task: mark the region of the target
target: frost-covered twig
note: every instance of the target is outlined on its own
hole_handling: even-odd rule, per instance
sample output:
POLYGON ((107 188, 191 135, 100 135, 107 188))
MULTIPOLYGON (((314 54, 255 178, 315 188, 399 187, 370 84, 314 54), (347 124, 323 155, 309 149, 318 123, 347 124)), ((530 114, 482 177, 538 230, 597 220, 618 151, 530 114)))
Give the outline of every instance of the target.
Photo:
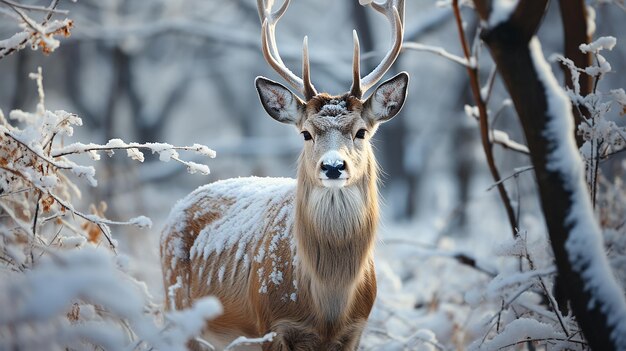
MULTIPOLYGON (((482 96, 478 75, 478 66, 477 64, 472 67, 466 66, 467 71, 470 81, 471 90, 479 112, 479 121, 482 145, 486 156, 488 166, 494 181, 497 185, 499 195, 505 209, 513 237, 517 235, 518 222, 509 195, 504 185, 500 182, 501 178, 500 174, 495 162, 492 144, 489 134, 490 129, 489 127, 488 112, 486 103, 482 96)), ((472 62, 472 58, 465 35, 463 24, 459 7, 459 0, 452 0, 452 6, 461 45, 465 58, 467 62, 472 62)))
MULTIPOLYGON (((173 155, 172 150, 176 150, 193 151, 211 158, 215 157, 215 151, 212 150, 203 145, 198 144, 194 144, 191 146, 175 146, 164 143, 147 143, 143 144, 137 143, 125 143, 119 139, 112 139, 106 145, 74 143, 55 150, 52 155, 53 157, 57 157, 94 151, 106 151, 122 149, 124 150, 136 148, 139 149, 144 149, 159 153, 163 152, 173 155)), ((165 155, 163 157, 169 157, 171 156, 165 155)))
MULTIPOLYGON (((564 322, 562 314, 558 304, 552 293, 548 288, 542 276, 538 276, 538 280, 541 287, 547 300, 558 319, 560 325, 565 335, 569 337, 570 333, 564 322)), ((536 268, 534 261, 531 257, 530 253, 526 245, 526 240, 524 240, 524 256, 528 262, 530 270, 535 270, 536 268)))
MULTIPOLYGON (((150 219, 144 216, 140 216, 126 221, 114 221, 99 217, 98 216, 85 214, 79 211, 75 210, 72 204, 63 200, 49 190, 30 180, 26 176, 15 171, 16 174, 21 176, 23 179, 31 184, 33 188, 38 190, 41 194, 45 194, 56 201, 60 205, 63 210, 68 210, 72 213, 84 219, 97 225, 105 236, 111 248, 115 249, 116 246, 113 242, 110 236, 110 230, 107 225, 134 225, 141 228, 147 228, 151 227, 152 223, 150 219)), ((36 211, 34 217, 35 218, 32 233, 34 236, 36 233, 36 220, 39 208, 38 206, 41 196, 38 197, 36 211)), ((0 169, 10 170, 5 168, 0 166, 0 169)))
POLYGON ((22 4, 13 1, 7 0, 0 0, 0 3, 3 3, 11 7, 18 8, 30 11, 36 11, 55 14, 62 14, 66 15, 70 12, 66 10, 59 10, 55 8, 49 8, 41 6, 22 4))
POLYGON ((61 164, 60 164, 35 150, 11 132, 7 130, 2 126, 0 126, 0 133, 3 133, 7 137, 12 139, 25 148, 38 158, 58 169, 71 170, 73 167, 61 164))
POLYGON ((0 5, 7 6, 14 11, 22 22, 22 31, 15 34, 9 38, 4 40, 0 40, 0 59, 22 49, 29 44, 33 50, 41 46, 43 53, 48 54, 55 50, 60 44, 58 40, 53 37, 56 35, 69 36, 73 23, 71 20, 67 19, 60 21, 57 20, 50 22, 52 15, 56 13, 63 13, 66 11, 56 10, 59 0, 52 0, 49 6, 46 8, 40 6, 26 5, 20 4, 14 1, 6 0, 1 0, 0 5), (47 12, 40 24, 28 16, 24 11, 40 11, 47 12))
POLYGON ((198 172, 205 175, 209 174, 210 170, 208 166, 180 159, 177 150, 192 151, 213 159, 216 155, 215 151, 203 145, 197 144, 190 146, 175 146, 164 143, 126 143, 120 139, 110 139, 106 145, 74 143, 53 151, 51 156, 58 157, 76 154, 89 153, 90 157, 96 160, 101 159, 96 151, 104 151, 110 155, 114 154, 114 150, 126 150, 129 157, 140 162, 144 162, 144 155, 139 150, 148 150, 154 153, 158 153, 161 161, 166 162, 173 160, 187 166, 188 172, 192 174, 198 172))
MULTIPOLYGON (((515 177, 519 176, 519 174, 526 172, 530 170, 532 170, 535 168, 532 166, 525 166, 527 167, 522 167, 515 169, 515 171, 510 175, 501 179, 500 182, 505 182, 505 181, 515 177)), ((489 188, 488 186, 487 191, 489 191, 493 189, 493 188, 497 186, 498 185, 494 183, 489 188)))
POLYGON ((475 68, 476 62, 460 57, 450 53, 443 48, 414 42, 404 42, 402 45, 402 50, 406 49, 418 51, 430 52, 436 54, 465 67, 471 68, 475 68))
POLYGON ((490 140, 492 143, 500 145, 505 148, 514 151, 527 155, 529 155, 528 147, 522 144, 510 139, 509 135, 505 132, 500 130, 494 129, 490 129, 490 140))

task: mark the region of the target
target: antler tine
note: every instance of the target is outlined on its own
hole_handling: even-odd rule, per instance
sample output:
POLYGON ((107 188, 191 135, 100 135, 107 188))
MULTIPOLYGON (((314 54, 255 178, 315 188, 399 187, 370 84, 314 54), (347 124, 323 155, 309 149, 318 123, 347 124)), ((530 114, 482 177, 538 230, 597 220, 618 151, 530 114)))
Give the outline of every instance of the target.
POLYGON ((362 96, 361 84, 360 71, 360 46, 358 36, 356 30, 353 30, 353 41, 354 45, 353 58, 353 82, 350 91, 350 95, 351 95, 360 99, 362 96))
POLYGON ((272 22, 276 22, 283 16, 287 9, 290 3, 290 0, 285 0, 281 6, 278 10, 272 13, 271 9, 273 6, 274 0, 257 0, 257 8, 261 22, 261 23, 267 18, 271 18, 272 22))
POLYGON ((304 94, 304 85, 302 79, 297 76, 291 71, 281 62, 280 62, 271 54, 268 39, 269 31, 268 20, 266 19, 263 24, 262 29, 262 50, 264 57, 271 67, 280 75, 295 89, 300 93, 304 94))
POLYGON ((286 11, 290 3, 290 0, 285 0, 279 9, 274 12, 270 12, 273 6, 274 0, 257 0, 257 7, 261 23, 268 21, 268 26, 269 32, 268 34, 270 51, 275 60, 282 65, 284 65, 279 53, 277 47, 275 40, 275 24, 279 21, 286 11))
POLYGON ((404 13, 405 15, 404 4, 405 4, 404 0, 388 0, 383 3, 379 4, 374 1, 371 2, 372 7, 377 11, 392 20, 392 16, 393 14, 391 10, 395 5, 400 15, 400 19, 403 24, 404 22, 404 13))
POLYGON ((387 53, 379 65, 370 73, 361 79, 360 85, 362 94, 368 90, 380 80, 396 60, 401 50, 403 38, 403 33, 404 29, 402 20, 404 16, 404 0, 387 0, 384 4, 379 4, 375 2, 371 2, 372 7, 377 11, 385 15, 392 25, 392 39, 393 43, 391 48, 387 53), (402 13, 400 15, 399 9, 402 13))
MULTIPOLYGON (((383 59, 376 68, 361 80, 361 91, 364 93, 380 80, 391 67, 398 57, 402 48, 402 40, 404 29, 397 6, 393 5, 390 10, 384 6, 389 2, 389 1, 384 5, 378 5, 385 7, 384 12, 387 17, 392 24, 393 45, 392 46, 383 59)), ((400 6, 404 9, 404 1, 400 0, 400 6)), ((373 1, 372 4, 376 4, 373 1)))
POLYGON ((275 12, 271 12, 273 0, 257 0, 257 5, 260 18, 262 22, 262 49, 264 57, 271 67, 289 83, 292 87, 305 96, 306 100, 308 100, 317 94, 317 93, 310 80, 310 67, 308 55, 308 49, 306 37, 303 44, 303 79, 294 74, 284 63, 279 53, 275 37, 275 27, 277 23, 284 14, 289 6, 290 0, 285 0, 279 9, 275 12))
POLYGON ((305 36, 303 42, 303 60, 302 65, 303 93, 307 101, 318 94, 316 90, 312 84, 310 78, 310 68, 308 50, 308 38, 309 37, 305 36))

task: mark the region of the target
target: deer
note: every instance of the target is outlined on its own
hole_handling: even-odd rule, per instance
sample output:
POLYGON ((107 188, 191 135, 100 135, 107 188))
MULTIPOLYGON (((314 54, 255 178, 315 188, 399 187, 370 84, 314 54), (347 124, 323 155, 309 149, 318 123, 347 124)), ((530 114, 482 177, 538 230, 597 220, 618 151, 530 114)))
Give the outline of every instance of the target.
MULTIPOLYGON (((302 79, 287 68, 280 56, 275 37, 275 27, 291 2, 286 0, 278 10, 272 11, 273 0, 257 0, 261 29, 262 53, 268 64, 300 94, 301 98, 282 84, 260 76, 256 78, 255 85, 263 108, 275 121, 294 126, 304 139, 298 162, 296 179, 251 177, 221 180, 199 187, 173 207, 162 234, 160 248, 167 309, 174 310, 190 307, 197 299, 211 295, 218 297, 223 307, 223 314, 207 322, 201 336, 217 349, 222 349, 238 336, 256 338, 275 332, 273 340, 253 347, 264 350, 356 350, 376 297, 376 281, 373 254, 379 217, 378 167, 370 140, 380 125, 398 114, 406 100, 409 77, 404 71, 379 85, 368 98, 363 98, 365 92, 378 83, 396 60, 401 50, 403 35, 404 0, 387 0, 383 3, 372 2, 366 5, 383 14, 391 25, 392 45, 380 63, 363 78, 360 72, 360 48, 357 32, 353 31, 352 85, 347 93, 336 95, 318 93, 311 81, 307 37, 303 41, 302 79)), ((200 350, 203 346, 193 339, 189 344, 191 349, 200 350)))

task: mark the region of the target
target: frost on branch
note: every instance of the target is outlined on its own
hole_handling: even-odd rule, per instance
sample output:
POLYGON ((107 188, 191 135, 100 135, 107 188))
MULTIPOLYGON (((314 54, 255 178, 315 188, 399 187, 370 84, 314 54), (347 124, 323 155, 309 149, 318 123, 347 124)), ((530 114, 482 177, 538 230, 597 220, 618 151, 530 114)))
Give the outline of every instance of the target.
POLYGON ((86 154, 98 161, 102 152, 112 156, 116 150, 124 150, 128 157, 143 162, 143 150, 159 154, 161 159, 174 160, 195 171, 209 173, 208 166, 182 160, 178 151, 191 151, 211 158, 216 154, 205 146, 194 144, 185 148, 162 143, 128 143, 114 138, 104 145, 76 143, 62 146, 61 137, 66 141, 74 135, 74 128, 82 125, 82 120, 74 114, 64 111, 50 111, 45 108, 42 74, 40 69, 29 77, 37 82, 39 100, 35 112, 12 110, 7 119, 0 109, 0 307, 0 349, 39 349, 54 350, 81 349, 184 350, 187 341, 199 333, 205 322, 221 313, 219 302, 212 298, 198 301, 193 308, 169 313, 161 312, 143 283, 136 280, 126 271, 122 256, 116 254, 116 243, 110 226, 130 225, 147 229, 153 224, 149 218, 141 216, 124 221, 109 220, 105 216, 107 204, 94 205, 87 211, 80 210, 72 203, 81 194, 71 178, 79 178, 97 187, 95 167, 75 163, 69 158, 79 154, 86 154), (11 125, 12 121, 19 121, 21 128, 11 125))
POLYGON ((15 14, 14 19, 18 24, 20 31, 8 38, 0 41, 0 59, 29 46, 34 50, 41 48, 44 54, 49 54, 59 47, 60 43, 54 36, 69 37, 71 29, 73 25, 73 21, 66 18, 62 20, 51 20, 52 14, 57 13, 67 14, 67 11, 60 10, 56 10, 58 1, 52 3, 52 5, 48 8, 30 5, 23 5, 16 1, 3 1, 0 6, 5 6, 9 8, 8 14, 15 14), (33 19, 29 11, 43 13, 43 19, 39 21, 33 19))
POLYGON ((583 115, 583 120, 577 127, 577 133, 583 137, 584 143, 580 148, 585 164, 585 177, 604 237, 610 263, 622 287, 626 289, 626 267, 623 263, 626 255, 626 228, 623 221, 623 215, 626 211, 626 193, 622 174, 626 169, 626 164, 621 164, 622 170, 617 172, 615 179, 608 179, 602 171, 600 164, 611 157, 624 152, 626 148, 626 127, 618 125, 617 120, 626 114, 626 94, 623 88, 612 89, 607 92, 600 89, 602 78, 611 71, 611 65, 601 54, 602 50, 612 50, 617 44, 616 38, 609 36, 600 38, 589 44, 580 44, 579 49, 583 52, 591 52, 596 59, 596 64, 589 67, 576 67, 570 59, 555 55, 554 59, 560 61, 570 70, 574 87, 566 91, 574 106, 580 106, 589 111, 588 115, 583 115), (580 93, 579 78, 581 74, 588 74, 594 81, 595 90, 584 96, 580 93))

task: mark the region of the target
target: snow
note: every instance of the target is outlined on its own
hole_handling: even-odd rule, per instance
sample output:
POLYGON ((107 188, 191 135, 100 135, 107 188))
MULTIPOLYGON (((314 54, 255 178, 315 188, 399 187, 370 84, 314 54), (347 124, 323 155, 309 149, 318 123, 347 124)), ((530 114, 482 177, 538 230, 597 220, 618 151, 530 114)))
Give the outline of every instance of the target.
POLYGON ((343 100, 338 100, 332 99, 326 104, 322 106, 319 112, 321 116, 336 116, 347 113, 346 102, 343 100))
POLYGON ((586 73, 591 76, 596 76, 601 75, 607 73, 611 71, 611 66, 605 58, 601 55, 596 55, 598 63, 598 66, 593 66, 587 67, 584 69, 585 73, 586 73))
POLYGON ((140 149, 134 148, 130 148, 128 149, 127 150, 127 156, 132 159, 140 162, 144 162, 144 157, 143 153, 138 150, 140 149))
POLYGON ((501 333, 490 340, 482 342, 477 341, 470 345, 469 350, 491 350, 516 349, 515 346, 523 342, 527 339, 540 341, 544 340, 561 341, 555 345, 552 342, 552 347, 548 347, 548 350, 561 350, 566 349, 580 350, 580 340, 577 344, 578 339, 573 338, 568 343, 568 338, 565 334, 556 332, 548 324, 540 322, 534 319, 524 318, 520 318, 510 322, 501 333))
POLYGON ((204 327, 207 320, 213 319, 223 313, 223 310, 221 304, 217 298, 210 296, 199 299, 195 301, 192 308, 190 309, 179 311, 175 311, 168 313, 168 319, 175 323, 178 326, 185 330, 194 331, 194 334, 200 332, 204 327))
POLYGON ((587 16, 586 20, 587 28, 587 33, 586 33, 589 38, 593 37, 596 31, 596 12, 592 5, 586 5, 586 12, 587 16))
POLYGON ((195 150, 198 153, 202 155, 206 156, 210 158, 215 158, 217 153, 213 150, 204 145, 199 144, 195 143, 190 147, 195 150))
POLYGON ((72 247, 80 247, 84 245, 87 241, 87 239, 83 236, 64 236, 60 238, 60 240, 61 246, 72 247))
POLYGON ((183 288, 182 283, 182 277, 177 275, 176 279, 176 283, 171 285, 167 288, 167 293, 169 300, 170 306, 172 306, 172 310, 176 308, 175 298, 176 290, 183 288))
POLYGON ((152 226, 152 221, 147 217, 143 216, 139 216, 139 217, 132 218, 128 220, 128 224, 134 225, 140 228, 151 228, 152 226))
POLYGON ((192 174, 199 173, 203 175, 207 175, 210 174, 210 169, 208 166, 194 162, 190 161, 187 161, 186 164, 188 172, 188 173, 192 174))
POLYGON ((509 136, 506 132, 499 130, 491 130, 490 137, 493 142, 500 144, 508 148, 529 154, 528 147, 513 140, 509 136))
POLYGON ((9 38, 4 40, 0 40, 0 53, 4 52, 11 48, 20 48, 20 44, 24 41, 28 39, 30 36, 30 34, 26 32, 18 32, 13 35, 9 38))
POLYGON ((238 337, 225 347, 224 351, 232 350, 236 350, 238 346, 247 345, 262 344, 266 342, 271 342, 277 334, 275 332, 271 332, 259 338, 249 338, 242 336, 238 337))
MULTIPOLYGON (((577 150, 573 136, 574 127, 570 101, 558 83, 543 55, 538 38, 533 38, 529 44, 534 64, 545 90, 548 103, 548 114, 550 118, 545 135, 553 145, 553 149, 547 156, 548 161, 547 168, 560 174, 571 194, 572 209, 565 224, 571 228, 566 244, 566 248, 572 268, 582 276, 587 291, 595 297, 588 307, 592 308, 595 303, 602 304, 601 309, 607 313, 609 325, 613 327, 612 337, 616 345, 626 350, 626 299, 612 274, 604 251, 602 235, 595 219, 586 188, 580 155, 577 150)), ((601 40, 597 47, 611 44, 611 40, 601 40)))
POLYGON ((579 49, 584 53, 593 53, 598 54, 602 49, 612 50, 617 42, 617 38, 610 36, 601 37, 589 44, 580 44, 579 49))

